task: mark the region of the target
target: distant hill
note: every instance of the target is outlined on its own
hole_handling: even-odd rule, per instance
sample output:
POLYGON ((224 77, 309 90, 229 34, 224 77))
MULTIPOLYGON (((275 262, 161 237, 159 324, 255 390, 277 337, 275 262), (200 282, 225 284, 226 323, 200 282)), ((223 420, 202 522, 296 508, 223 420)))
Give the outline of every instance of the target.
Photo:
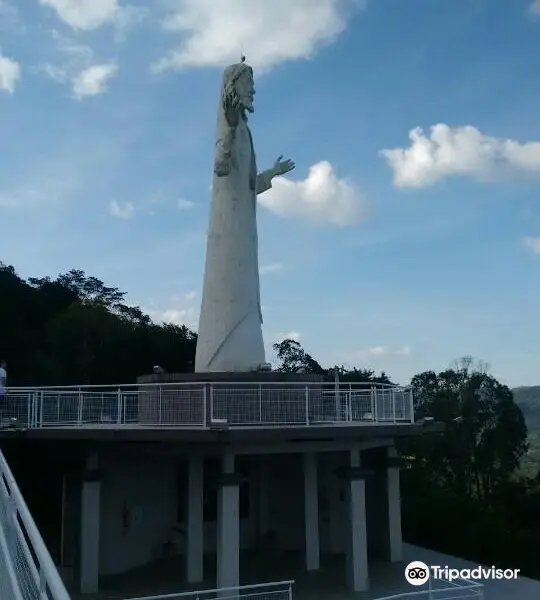
POLYGON ((530 447, 529 451, 522 464, 523 469, 530 474, 535 474, 540 468, 540 384, 539 386, 519 387, 512 390, 516 402, 521 409, 525 418, 529 432, 528 439, 530 447))

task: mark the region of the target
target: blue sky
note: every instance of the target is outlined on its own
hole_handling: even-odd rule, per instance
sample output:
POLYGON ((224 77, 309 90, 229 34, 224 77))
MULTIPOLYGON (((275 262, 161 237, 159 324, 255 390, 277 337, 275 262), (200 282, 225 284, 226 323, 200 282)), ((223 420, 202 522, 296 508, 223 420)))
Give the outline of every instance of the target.
POLYGON ((0 259, 14 266, 23 277, 52 275, 77 267, 126 292, 128 301, 141 307, 157 319, 197 326, 209 204, 220 71, 244 52, 256 72, 256 111, 250 121, 261 171, 281 153, 296 160, 296 170, 259 198, 260 256, 266 345, 293 335, 322 363, 383 369, 403 384, 417 371, 445 369, 455 357, 469 354, 490 363, 493 374, 510 385, 539 384, 540 335, 540 1, 519 0, 166 0, 149 3, 119 0, 0 0, 0 222, 0 259))

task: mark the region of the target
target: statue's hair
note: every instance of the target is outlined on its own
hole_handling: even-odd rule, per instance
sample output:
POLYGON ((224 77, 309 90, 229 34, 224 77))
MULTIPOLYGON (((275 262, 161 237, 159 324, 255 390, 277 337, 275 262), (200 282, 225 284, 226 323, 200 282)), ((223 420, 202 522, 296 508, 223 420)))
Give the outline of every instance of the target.
POLYGON ((240 102, 236 87, 236 82, 243 74, 247 72, 252 76, 253 72, 252 68, 243 62, 229 66, 225 69, 223 77, 222 92, 222 103, 228 122, 231 127, 235 127, 238 123, 239 117, 244 115, 240 102))
POLYGON ((243 62, 229 66, 225 69, 223 77, 220 108, 223 112, 220 118, 224 116, 228 126, 222 133, 223 137, 218 139, 216 153, 214 168, 215 175, 221 176, 227 176, 231 171, 233 158, 232 153, 237 128, 241 119, 245 119, 245 110, 241 104, 236 87, 236 83, 241 76, 248 72, 252 77, 253 72, 251 67, 243 62))

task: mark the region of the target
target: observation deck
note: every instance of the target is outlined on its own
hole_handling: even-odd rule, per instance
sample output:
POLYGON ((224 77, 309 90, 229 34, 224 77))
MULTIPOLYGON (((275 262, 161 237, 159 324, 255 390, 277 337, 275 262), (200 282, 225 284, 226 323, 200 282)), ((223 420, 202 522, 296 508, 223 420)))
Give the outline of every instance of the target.
POLYGON ((409 435, 415 433, 413 388, 387 384, 361 383, 340 384, 320 382, 188 381, 176 382, 87 386, 9 388, 0 407, 0 422, 5 426, 25 430, 40 437, 69 437, 75 433, 87 437, 107 435, 107 431, 121 433, 130 438, 145 435, 183 432, 186 437, 216 433, 244 436, 250 431, 271 438, 286 430, 290 436, 294 430, 298 436, 312 435, 315 430, 338 430, 347 436, 347 430, 361 429, 366 436, 409 435))

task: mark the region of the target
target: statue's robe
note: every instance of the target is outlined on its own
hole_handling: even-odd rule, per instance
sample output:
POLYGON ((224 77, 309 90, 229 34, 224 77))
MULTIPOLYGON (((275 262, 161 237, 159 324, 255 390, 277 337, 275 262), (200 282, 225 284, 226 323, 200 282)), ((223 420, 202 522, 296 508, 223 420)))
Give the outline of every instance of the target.
POLYGON ((195 366, 195 372, 247 372, 255 370, 266 360, 263 340, 258 257, 258 242, 256 212, 256 196, 271 187, 271 177, 265 172, 258 175, 252 138, 246 120, 240 116, 232 128, 222 105, 219 114, 210 221, 208 235, 201 312, 200 316, 195 366))

